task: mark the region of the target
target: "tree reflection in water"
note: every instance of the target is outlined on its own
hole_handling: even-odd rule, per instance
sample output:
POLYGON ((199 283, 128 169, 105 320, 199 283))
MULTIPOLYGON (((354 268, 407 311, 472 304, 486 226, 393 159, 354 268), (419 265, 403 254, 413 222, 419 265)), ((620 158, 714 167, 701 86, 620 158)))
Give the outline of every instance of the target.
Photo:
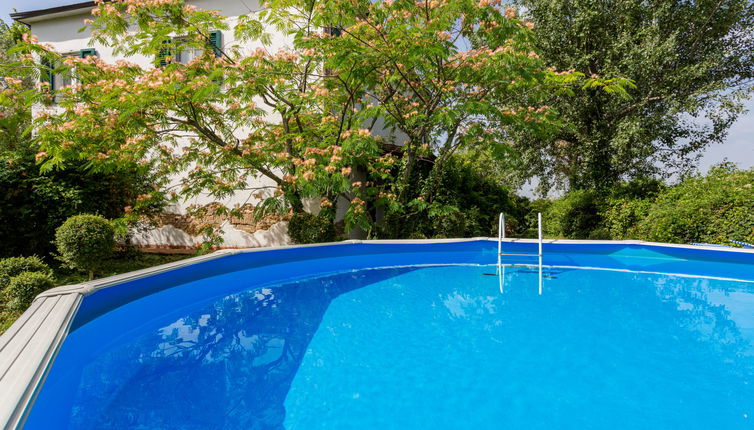
POLYGON ((74 404, 71 423, 73 428, 107 429, 113 428, 189 429, 239 428, 250 429, 282 429, 285 416, 284 400, 307 347, 331 301, 342 294, 403 273, 413 269, 387 269, 355 272, 313 279, 277 286, 252 289, 225 297, 124 345, 110 349, 84 368, 74 404))

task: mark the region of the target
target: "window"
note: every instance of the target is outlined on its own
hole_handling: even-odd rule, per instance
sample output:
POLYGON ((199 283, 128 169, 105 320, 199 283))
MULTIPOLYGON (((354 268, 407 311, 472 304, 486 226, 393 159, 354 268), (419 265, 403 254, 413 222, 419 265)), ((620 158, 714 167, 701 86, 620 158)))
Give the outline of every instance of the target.
MULTIPOLYGON (((56 92, 75 83, 74 75, 71 70, 61 71, 54 70, 61 66, 60 62, 50 58, 42 58, 41 62, 40 81, 48 83, 50 91, 55 94, 55 98, 54 102, 58 102, 64 97, 56 92)), ((64 53, 61 58, 76 57, 85 58, 89 56, 97 56, 97 51, 93 48, 88 48, 75 52, 64 53)))
MULTIPOLYGON (((160 52, 158 57, 159 61, 159 66, 163 67, 172 62, 187 64, 196 58, 200 57, 203 53, 205 49, 185 46, 177 52, 173 58, 170 45, 185 45, 186 37, 162 41, 165 46, 160 52)), ((222 53, 222 32, 218 30, 210 32, 208 39, 208 45, 212 47, 215 56, 219 57, 222 53)))
POLYGON ((331 26, 324 27, 324 31, 323 29, 324 34, 335 37, 340 37, 342 34, 342 29, 338 27, 332 26, 331 26))
POLYGON ((187 64, 196 58, 201 57, 203 50, 201 49, 190 47, 186 47, 177 53, 175 61, 182 64, 187 64))

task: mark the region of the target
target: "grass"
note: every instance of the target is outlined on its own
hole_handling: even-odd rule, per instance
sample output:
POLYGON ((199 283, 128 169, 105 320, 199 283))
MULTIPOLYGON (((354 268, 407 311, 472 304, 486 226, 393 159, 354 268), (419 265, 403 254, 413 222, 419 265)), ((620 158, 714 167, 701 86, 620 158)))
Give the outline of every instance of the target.
MULTIPOLYGON (((117 253, 115 257, 107 261, 105 265, 105 269, 95 275, 95 278, 101 278, 146 268, 168 263, 194 256, 192 255, 174 254, 166 255, 162 254, 144 253, 132 251, 127 253, 117 253)), ((62 267, 53 267, 56 282, 56 286, 69 285, 80 283, 88 280, 87 274, 70 270, 62 267)), ((12 325, 12 323, 23 313, 20 311, 11 311, 3 309, 3 304, 0 298, 0 335, 12 325)))

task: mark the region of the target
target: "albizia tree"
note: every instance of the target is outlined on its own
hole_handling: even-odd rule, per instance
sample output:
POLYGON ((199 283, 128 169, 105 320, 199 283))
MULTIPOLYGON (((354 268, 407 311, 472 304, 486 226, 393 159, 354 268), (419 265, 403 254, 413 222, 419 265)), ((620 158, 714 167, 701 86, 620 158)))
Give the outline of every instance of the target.
MULTIPOLYGON (((53 90, 41 83, 42 91, 28 92, 29 103, 58 103, 37 116, 34 127, 40 158, 49 168, 62 167, 69 159, 90 159, 94 168, 103 169, 125 162, 153 163, 163 178, 181 178, 179 185, 156 184, 155 193, 143 196, 142 205, 169 194, 178 200, 205 192, 220 198, 249 189, 252 178, 265 177, 272 187, 262 207, 303 211, 303 198, 316 196, 329 216, 338 196, 350 202, 345 218, 347 228, 358 226, 368 230, 374 221, 373 210, 444 212, 455 210, 435 202, 433 179, 453 152, 493 147, 502 155, 516 150, 506 143, 510 130, 520 127, 545 131, 558 124, 556 113, 537 103, 553 92, 568 93, 573 86, 595 86, 621 93, 624 83, 545 68, 533 48, 531 25, 516 18, 514 11, 487 0, 405 1, 336 0, 332 1, 274 0, 260 10, 230 22, 218 12, 198 9, 180 0, 121 0, 98 5, 87 24, 95 42, 110 47, 121 57, 144 56, 155 61, 147 68, 124 60, 109 64, 94 56, 83 58, 64 57, 28 37, 17 49, 24 53, 21 70, 73 75, 71 86, 53 90), (400 150, 387 150, 382 130, 394 129, 400 137, 400 150), (420 158, 431 159, 431 175, 418 177, 414 173, 420 158), (270 30, 285 36, 285 42, 272 49, 270 30), (217 29, 233 35, 225 45, 216 43, 217 29), (174 61, 179 52, 194 52, 191 62, 174 61), (363 180, 356 180, 355 169, 362 171, 363 180)), ((220 207, 216 210, 233 214, 233 209, 220 207)))

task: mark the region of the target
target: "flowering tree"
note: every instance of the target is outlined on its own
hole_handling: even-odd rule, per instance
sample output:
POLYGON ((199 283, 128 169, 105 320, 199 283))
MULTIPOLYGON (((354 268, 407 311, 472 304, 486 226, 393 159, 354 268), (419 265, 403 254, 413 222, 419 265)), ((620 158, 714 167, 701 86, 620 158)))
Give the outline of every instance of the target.
MULTIPOLYGON (((552 92, 569 93, 571 86, 595 86, 622 93, 623 83, 544 68, 533 48, 531 25, 516 18, 514 11, 487 0, 407 1, 334 1, 274 0, 259 11, 238 18, 232 25, 216 11, 200 10, 179 0, 121 0, 98 5, 87 24, 95 41, 126 57, 140 55, 154 60, 151 68, 124 61, 108 64, 92 54, 83 58, 63 57, 28 36, 17 49, 25 54, 17 70, 35 71, 43 57, 42 74, 74 74, 73 84, 59 89, 40 82, 41 91, 27 93, 28 103, 58 103, 35 118, 35 135, 40 145, 39 159, 50 169, 74 159, 87 158, 99 169, 134 161, 153 164, 164 179, 140 204, 167 196, 180 199, 206 192, 219 198, 244 190, 267 197, 261 207, 303 211, 302 199, 316 196, 326 213, 333 216, 336 198, 347 200, 346 227, 371 228, 375 207, 397 212, 454 210, 434 201, 436 173, 454 152, 494 146, 501 155, 515 150, 505 143, 511 130, 520 127, 543 132, 558 124, 556 113, 537 102, 552 92), (287 41, 274 50, 268 29, 274 28, 285 36, 287 41), (429 177, 418 178, 414 171, 423 158, 432 166, 429 177), (216 43, 217 31, 232 31, 233 41, 224 45, 216 43), (263 178, 270 184, 250 189, 252 178, 263 178), (388 129, 401 138, 397 143, 385 138, 388 129), (192 61, 179 61, 179 54, 192 51, 192 61), (166 179, 180 177, 178 184, 166 179)), ((220 207, 216 210, 233 215, 235 209, 220 207)))

